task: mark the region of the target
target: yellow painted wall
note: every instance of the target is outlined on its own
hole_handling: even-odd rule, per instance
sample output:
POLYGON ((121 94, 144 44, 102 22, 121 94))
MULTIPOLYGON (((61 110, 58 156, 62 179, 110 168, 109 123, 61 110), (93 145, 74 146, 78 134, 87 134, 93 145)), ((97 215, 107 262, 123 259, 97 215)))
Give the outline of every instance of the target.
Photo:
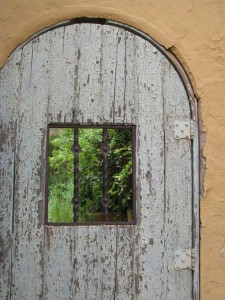
POLYGON ((204 131, 208 133, 204 153, 206 160, 206 172, 204 181, 205 195, 201 202, 201 219, 202 223, 201 236, 201 300, 225 300, 225 294, 225 0, 83 0, 0 0, 0 65, 3 65, 12 51, 32 34, 45 27, 67 19, 84 16, 89 17, 100 17, 119 21, 135 27, 145 32, 174 53, 183 64, 192 82, 195 92, 199 98, 204 131))

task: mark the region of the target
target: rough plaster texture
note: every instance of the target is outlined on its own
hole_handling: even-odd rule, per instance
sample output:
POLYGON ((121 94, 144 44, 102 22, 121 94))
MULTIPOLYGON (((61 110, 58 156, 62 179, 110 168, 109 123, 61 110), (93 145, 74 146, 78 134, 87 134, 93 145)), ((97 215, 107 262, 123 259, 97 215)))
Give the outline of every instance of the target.
POLYGON ((208 300, 214 299, 221 300, 225 299, 225 19, 225 0, 176 0, 172 1, 166 0, 45 0, 0 0, 0 65, 4 64, 12 51, 32 34, 43 28, 67 19, 84 16, 89 17, 100 17, 119 21, 135 27, 147 33, 165 47, 170 49, 180 60, 187 72, 192 82, 194 90, 200 102, 200 110, 203 124, 202 131, 208 133, 203 153, 206 158, 206 170, 204 182, 204 196, 201 201, 201 219, 202 223, 201 234, 201 300, 208 300))

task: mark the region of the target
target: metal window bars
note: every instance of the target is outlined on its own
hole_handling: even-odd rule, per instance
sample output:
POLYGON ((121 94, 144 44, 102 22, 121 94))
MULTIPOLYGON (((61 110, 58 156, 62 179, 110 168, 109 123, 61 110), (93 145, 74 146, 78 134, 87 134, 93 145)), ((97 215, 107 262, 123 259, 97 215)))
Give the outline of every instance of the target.
MULTIPOLYGON (((122 126, 114 126, 116 125, 108 126, 94 126, 76 125, 76 126, 68 124, 50 124, 47 128, 73 128, 74 132, 74 142, 71 149, 74 155, 74 194, 72 199, 73 211, 74 215, 73 220, 74 223, 67 223, 63 222, 59 223, 54 223, 48 222, 48 202, 46 209, 46 223, 53 225, 72 225, 91 224, 89 225, 98 224, 102 224, 102 222, 91 222, 79 223, 78 213, 80 204, 79 187, 79 154, 82 150, 79 143, 79 128, 102 128, 102 136, 101 151, 103 158, 103 196, 100 201, 102 206, 103 212, 103 217, 104 223, 111 224, 136 224, 135 197, 135 188, 134 184, 135 178, 135 158, 134 153, 135 149, 136 131, 134 125, 122 126), (107 138, 107 133, 109 128, 112 129, 125 129, 130 128, 132 131, 132 164, 133 182, 132 186, 133 190, 133 196, 132 205, 133 209, 132 213, 133 219, 131 222, 124 222, 126 221, 119 222, 115 222, 109 221, 109 214, 108 209, 110 202, 110 198, 108 194, 108 187, 109 165, 109 156, 110 149, 107 138)), ((46 189, 47 193, 48 195, 48 189, 46 189)))
POLYGON ((110 200, 108 194, 108 155, 110 150, 109 146, 107 142, 107 128, 103 128, 102 135, 102 142, 101 151, 103 155, 103 197, 101 201, 102 207, 103 207, 104 217, 104 221, 108 221, 108 206, 110 202, 110 200))
POLYGON ((79 154, 81 150, 79 143, 79 135, 78 128, 74 128, 74 143, 71 149, 73 151, 74 155, 74 196, 72 200, 73 207, 74 213, 74 222, 78 222, 78 210, 80 202, 79 193, 79 154))
MULTIPOLYGON (((107 128, 103 128, 102 133, 102 140, 101 151, 103 155, 103 196, 101 202, 103 208, 104 218, 104 222, 108 221, 108 206, 110 202, 110 200, 108 194, 108 156, 110 149, 110 148, 107 142, 107 128)), ((74 143, 71 149, 73 151, 74 155, 74 196, 72 200, 72 202, 74 210, 74 222, 78 222, 78 210, 80 202, 79 191, 79 154, 81 150, 79 143, 79 135, 78 128, 74 128, 74 143)))

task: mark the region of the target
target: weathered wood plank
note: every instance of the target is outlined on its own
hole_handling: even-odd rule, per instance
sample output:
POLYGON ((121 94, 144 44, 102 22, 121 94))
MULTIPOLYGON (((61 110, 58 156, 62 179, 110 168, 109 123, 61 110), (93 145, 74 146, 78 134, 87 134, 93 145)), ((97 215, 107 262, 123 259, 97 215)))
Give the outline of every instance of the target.
POLYGON ((76 60, 76 53, 77 47, 76 42, 71 42, 73 36, 68 28, 66 32, 64 26, 56 30, 51 31, 50 48, 50 64, 49 77, 50 79, 48 83, 49 89, 48 120, 48 124, 52 122, 71 122, 73 114, 72 105, 74 101, 74 93, 72 93, 74 86, 74 64, 76 60))
POLYGON ((42 179, 43 169, 43 152, 45 152, 45 136, 43 130, 43 123, 46 119, 47 95, 46 74, 48 67, 48 38, 49 34, 46 34, 28 44, 23 48, 21 66, 21 86, 18 107, 18 119, 16 146, 15 198, 14 205, 14 246, 12 260, 13 267, 12 270, 13 277, 12 278, 12 299, 39 299, 42 294, 43 262, 43 252, 44 234, 43 219, 41 209, 44 199, 43 183, 42 179))
POLYGON ((137 63, 138 63, 137 57, 137 53, 139 37, 138 37, 133 34, 129 32, 126 32, 126 37, 125 35, 126 40, 125 45, 126 43, 125 56, 125 76, 126 74, 125 81, 125 89, 124 94, 125 92, 124 111, 124 123, 127 124, 137 124, 138 122, 138 90, 139 92, 138 83, 137 63))
POLYGON ((176 271, 174 267, 174 254, 176 250, 183 249, 192 249, 192 186, 191 141, 187 139, 176 140, 174 136, 174 122, 177 120, 186 121, 190 120, 190 108, 185 90, 177 74, 172 66, 164 59, 163 67, 162 71, 163 79, 164 116, 165 136, 165 222, 164 226, 165 244, 165 267, 164 271, 165 275, 165 297, 169 299, 171 298, 180 299, 192 299, 192 270, 186 270, 176 271))
POLYGON ((100 299, 100 284, 101 274, 99 274, 99 269, 98 267, 101 262, 100 241, 101 243, 101 230, 100 226, 89 226, 88 229, 88 245, 87 262, 88 260, 87 267, 87 299, 100 299))
POLYGON ((78 58, 78 63, 76 67, 78 76, 77 81, 77 86, 79 101, 77 106, 76 102, 74 109, 78 111, 77 122, 84 124, 96 124, 96 122, 99 122, 99 110, 102 108, 103 104, 100 98, 100 94, 101 58, 101 38, 102 30, 100 25, 83 24, 79 28, 78 45, 79 43, 78 58))
POLYGON ((14 173, 15 167, 14 163, 15 157, 15 148, 16 126, 17 111, 18 93, 20 81, 20 67, 21 51, 18 51, 1 71, 0 74, 0 150, 0 201, 1 205, 0 212, 0 270, 0 299, 10 299, 11 285, 11 267, 12 269, 11 260, 12 245, 13 237, 12 239, 13 213, 14 183, 14 173))
POLYGON ((163 232, 164 214, 164 143, 162 86, 161 75, 159 70, 161 70, 162 58, 161 54, 148 43, 139 38, 137 52, 138 103, 137 148, 137 161, 138 175, 137 179, 139 186, 138 190, 139 208, 138 212, 139 216, 139 251, 140 261, 139 278, 142 278, 139 283, 139 291, 140 289, 139 299, 153 299, 162 298, 163 274, 163 266, 164 244, 163 232))
POLYGON ((124 108, 126 102, 125 98, 126 80, 126 32, 122 29, 118 29, 117 36, 116 35, 115 40, 117 43, 117 47, 115 55, 116 60, 114 86, 114 92, 113 117, 113 121, 115 124, 119 124, 124 123, 124 117, 125 113, 124 108))
POLYGON ((75 122, 78 114, 78 108, 75 104, 79 96, 79 90, 77 90, 76 85, 78 76, 77 71, 78 51, 79 47, 78 45, 79 39, 78 39, 80 31, 79 28, 79 24, 74 25, 65 27, 63 37, 63 51, 62 55, 60 59, 63 65, 63 72, 61 77, 62 82, 63 80, 61 93, 62 105, 64 102, 67 108, 66 111, 65 122, 75 122))
POLYGON ((136 226, 131 225, 127 226, 125 225, 123 226, 118 226, 117 231, 117 238, 116 253, 117 257, 116 262, 115 287, 115 299, 135 299, 135 270, 134 266, 135 262, 134 258, 135 256, 135 244, 136 226))
POLYGON ((44 299, 48 300, 55 299, 57 300, 62 299, 74 299, 73 294, 73 285, 72 278, 74 270, 73 259, 73 252, 74 238, 72 234, 72 228, 63 226, 46 226, 45 231, 45 243, 44 278, 45 289, 44 292, 44 299))
POLYGON ((115 277, 117 265, 117 242, 116 244, 117 238, 117 231, 115 226, 105 225, 106 226, 101 226, 99 240, 99 246, 98 250, 99 252, 99 263, 98 267, 99 281, 99 289, 100 295, 99 299, 105 299, 109 300, 114 298, 115 292, 115 277))
MULTIPOLYGON (((87 299, 87 295, 88 291, 87 289, 88 285, 88 273, 87 275, 89 258, 88 256, 89 252, 88 243, 89 239, 87 226, 81 226, 78 228, 73 228, 74 236, 73 260, 74 271, 73 276, 73 289, 74 293, 73 294, 74 298, 83 299, 87 299)), ((93 283, 91 280, 90 284, 92 285, 93 283)))
POLYGON ((107 124, 113 123, 115 100, 115 83, 117 63, 116 58, 117 60, 117 53, 118 41, 117 36, 118 32, 118 28, 109 26, 103 26, 102 33, 102 50, 101 71, 101 75, 99 79, 101 87, 100 98, 102 104, 99 110, 99 114, 101 117, 100 121, 103 125, 103 123, 109 123, 107 124))
MULTIPOLYGON (((76 75, 74 71, 74 67, 77 62, 78 48, 77 42, 74 38, 79 25, 75 25, 72 27, 59 29, 50 33, 50 47, 49 51, 50 57, 50 63, 48 87, 49 89, 48 115, 46 119, 47 123, 67 122, 72 123, 74 119, 74 103, 76 100, 76 95, 74 91, 76 75)), ((45 299, 73 299, 73 271, 74 273, 73 264, 74 230, 74 227, 66 226, 61 226, 57 227, 51 226, 45 226, 45 245, 44 268, 44 291, 45 299)))
MULTIPOLYGON (((97 25, 84 24, 81 31, 82 35, 80 41, 80 58, 78 66, 79 102, 79 111, 78 122, 85 124, 94 124, 113 123, 113 114, 114 92, 115 81, 116 59, 117 42, 116 37, 118 29, 105 26, 104 27, 97 25)), ((81 288, 78 294, 76 294, 78 298, 82 298, 82 293, 86 293, 86 299, 113 299, 115 290, 116 244, 116 230, 114 226, 93 226, 88 228, 88 234, 85 240, 82 234, 81 239, 80 246, 87 245, 81 252, 86 254, 86 264, 79 264, 79 272, 76 280, 80 282, 81 288), (85 276, 86 281, 85 286, 80 279, 85 276)), ((79 228, 78 233, 83 229, 79 228)))
MULTIPOLYGON (((136 91, 137 86, 135 64, 136 62, 135 57, 136 49, 135 36, 119 28, 117 37, 118 41, 116 56, 115 90, 114 110, 113 119, 115 124, 136 124, 137 115, 138 113, 136 108, 137 102, 137 95, 136 91)), ((132 226, 118 226, 116 237, 116 257, 115 292, 115 299, 136 299, 135 284, 136 277, 135 276, 135 247, 136 230, 137 226, 130 225, 132 226)))

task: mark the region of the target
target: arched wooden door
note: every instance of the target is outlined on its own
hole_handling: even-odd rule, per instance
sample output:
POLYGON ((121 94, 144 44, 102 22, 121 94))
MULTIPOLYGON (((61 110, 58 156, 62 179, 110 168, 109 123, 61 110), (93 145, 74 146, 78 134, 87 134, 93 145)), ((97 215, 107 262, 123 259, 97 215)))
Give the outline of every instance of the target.
POLYGON ((160 299, 198 299, 198 264, 193 272, 190 260, 183 259, 184 268, 179 270, 179 264, 176 260, 176 251, 187 250, 198 247, 195 228, 199 222, 192 217, 197 215, 198 205, 194 200, 198 186, 193 183, 196 176, 196 155, 192 145, 197 145, 197 133, 193 140, 181 135, 186 126, 191 136, 191 120, 194 119, 194 128, 196 128, 195 112, 191 110, 188 95, 180 78, 172 65, 162 53, 147 40, 125 29, 109 25, 80 23, 56 28, 45 33, 30 41, 14 54, 1 71, 1 107, 0 111, 2 128, 1 137, 1 249, 1 299, 78 299, 110 299, 137 299, 141 300, 160 299), (137 125, 136 140, 136 203, 137 225, 63 226, 48 226, 44 224, 46 169, 46 151, 47 125, 52 122, 82 124, 133 124, 137 125), (178 133, 174 133, 174 125, 178 121, 178 133))

